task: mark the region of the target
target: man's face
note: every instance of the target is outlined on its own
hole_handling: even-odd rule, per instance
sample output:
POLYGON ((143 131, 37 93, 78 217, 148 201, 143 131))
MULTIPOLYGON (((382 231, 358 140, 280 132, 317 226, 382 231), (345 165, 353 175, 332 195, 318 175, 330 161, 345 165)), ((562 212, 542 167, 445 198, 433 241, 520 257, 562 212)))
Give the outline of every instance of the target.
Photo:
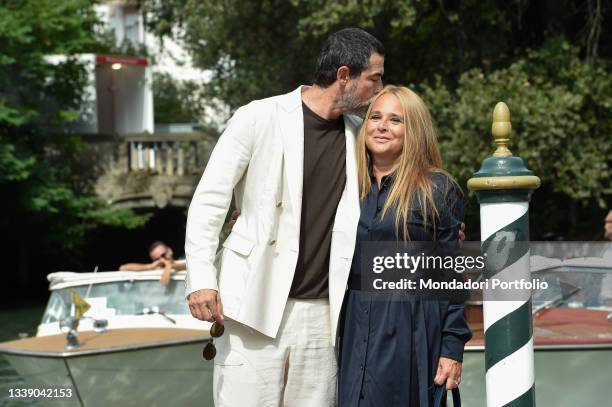
POLYGON ((356 113, 362 116, 364 115, 373 97, 383 88, 382 79, 384 72, 384 57, 377 53, 373 53, 370 57, 368 68, 362 71, 359 76, 349 78, 344 91, 340 98, 339 103, 344 112, 356 113))
POLYGON ((604 221, 604 234, 605 238, 612 241, 612 210, 610 210, 604 221))
POLYGON ((163 245, 157 245, 149 254, 152 261, 155 261, 160 259, 171 260, 173 259, 173 252, 171 248, 167 246, 163 245))

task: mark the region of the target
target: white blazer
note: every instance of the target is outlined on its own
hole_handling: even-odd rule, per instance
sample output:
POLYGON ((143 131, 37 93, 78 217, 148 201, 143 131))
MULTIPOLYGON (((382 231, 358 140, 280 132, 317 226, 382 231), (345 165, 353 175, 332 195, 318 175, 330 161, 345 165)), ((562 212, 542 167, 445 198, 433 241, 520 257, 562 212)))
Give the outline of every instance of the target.
MULTIPOLYGON (((276 337, 293 279, 298 255, 302 196, 304 132, 301 87, 290 93, 252 102, 238 109, 217 142, 196 190, 188 212, 185 248, 187 261, 186 294, 202 289, 219 289, 225 315, 270 337, 276 337), (241 214, 218 254, 219 235, 234 192, 241 214)), ((357 131, 361 122, 359 118, 345 115, 346 157, 346 185, 341 197, 333 224, 329 272, 329 291, 332 343, 335 342, 339 314, 346 288, 355 244, 357 226, 360 213, 355 152, 357 131)))

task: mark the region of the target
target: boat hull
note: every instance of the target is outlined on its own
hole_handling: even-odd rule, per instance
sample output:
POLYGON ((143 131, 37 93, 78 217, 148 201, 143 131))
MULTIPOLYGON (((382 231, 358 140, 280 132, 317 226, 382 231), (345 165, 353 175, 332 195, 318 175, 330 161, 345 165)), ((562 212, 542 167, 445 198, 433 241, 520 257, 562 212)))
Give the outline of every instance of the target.
POLYGON ((103 353, 66 357, 49 357, 9 354, 4 355, 22 378, 33 388, 42 388, 51 386, 74 387, 78 393, 70 400, 61 401, 54 399, 53 406, 82 406, 91 407, 115 405, 139 407, 140 406, 191 406, 212 407, 212 362, 204 361, 200 356, 204 342, 187 343, 123 351, 112 351, 103 353))
MULTIPOLYGON (((541 406, 569 407, 584 406, 597 406, 612 405, 612 397, 608 390, 610 386, 610 368, 612 364, 612 345, 607 347, 586 349, 537 349, 534 353, 536 405, 541 406)), ((463 405, 471 407, 486 407, 485 378, 485 359, 484 351, 468 351, 464 355, 462 379, 460 388, 463 405)))

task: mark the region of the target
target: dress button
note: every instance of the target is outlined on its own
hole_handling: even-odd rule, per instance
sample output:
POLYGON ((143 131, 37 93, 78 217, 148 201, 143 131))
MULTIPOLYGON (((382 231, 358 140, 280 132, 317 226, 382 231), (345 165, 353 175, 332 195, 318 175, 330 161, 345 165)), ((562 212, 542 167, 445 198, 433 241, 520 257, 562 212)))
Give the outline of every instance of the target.
POLYGON ((364 337, 363 340, 364 344, 365 343, 367 342, 367 338, 364 337))
POLYGON ((360 399, 364 399, 365 397, 366 396, 362 393, 360 393, 360 397, 359 395, 360 399))
POLYGON ((271 240, 267 243, 271 246, 273 246, 276 242, 277 241, 273 239, 271 240))
POLYGON ((276 205, 277 208, 280 208, 282 206, 282 202, 277 202, 276 205))

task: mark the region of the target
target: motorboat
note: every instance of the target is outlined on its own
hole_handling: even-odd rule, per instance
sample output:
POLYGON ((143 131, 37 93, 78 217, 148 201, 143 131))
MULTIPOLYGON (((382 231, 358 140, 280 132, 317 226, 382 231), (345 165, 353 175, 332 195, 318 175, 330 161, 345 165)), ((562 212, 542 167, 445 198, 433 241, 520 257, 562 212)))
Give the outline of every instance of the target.
MULTIPOLYGON (((191 317, 184 298, 184 272, 175 272, 167 288, 159 283, 160 271, 147 272, 53 273, 48 276, 51 294, 35 337, 0 343, 0 351, 29 386, 37 388, 72 388, 75 394, 70 399, 54 400, 56 406, 100 406, 112 403, 122 406, 212 406, 212 364, 201 357, 203 347, 209 340, 209 325, 191 317), (73 330, 75 309, 74 292, 91 306, 79 319, 78 327, 73 330)), ((538 405, 564 407, 609 405, 610 398, 607 394, 612 363, 612 266, 610 262, 597 258, 551 259, 532 256, 532 278, 548 282, 548 289, 533 292, 533 306, 536 398, 538 405)), ((474 334, 473 339, 467 344, 464 356, 461 390, 464 406, 486 407, 483 317, 481 293, 474 292, 466 308, 467 317, 474 334)))
MULTIPOLYGON (((531 256, 532 279, 547 282, 547 288, 533 291, 532 300, 536 404, 542 406, 568 407, 610 405, 611 399, 607 390, 610 386, 610 376, 612 365, 612 262, 599 258, 554 259, 531 256)), ((480 293, 474 293, 466 308, 467 317, 473 331, 473 338, 466 346, 464 357, 461 390, 464 405, 472 407, 486 407, 484 338, 482 303, 480 293)))
POLYGON ((107 406, 111 404, 122 406, 212 406, 212 362, 202 359, 202 349, 210 339, 209 332, 210 325, 192 317, 184 297, 185 272, 174 272, 167 287, 159 282, 161 274, 160 270, 144 272, 110 272, 88 273, 60 272, 48 274, 50 297, 35 336, 1 343, 0 352, 31 389, 69 389, 70 396, 53 398, 53 406, 107 406))

